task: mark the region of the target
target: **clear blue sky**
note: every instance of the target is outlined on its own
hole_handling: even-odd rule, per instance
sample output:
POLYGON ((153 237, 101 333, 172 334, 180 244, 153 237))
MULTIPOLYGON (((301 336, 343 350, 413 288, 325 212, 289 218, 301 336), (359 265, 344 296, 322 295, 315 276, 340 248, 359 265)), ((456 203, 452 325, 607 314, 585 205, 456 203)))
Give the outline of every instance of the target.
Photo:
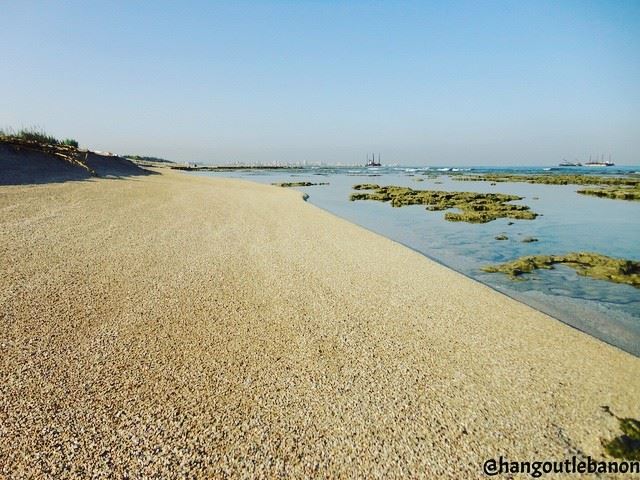
POLYGON ((362 162, 367 151, 380 151, 385 161, 406 164, 494 164, 541 165, 597 153, 611 154, 618 164, 640 164, 640 1, 598 1, 343 2, 333 1, 283 2, 108 2, 34 1, 3 2, 0 11, 0 127, 37 125, 58 136, 72 136, 91 148, 204 162, 265 161, 362 162))

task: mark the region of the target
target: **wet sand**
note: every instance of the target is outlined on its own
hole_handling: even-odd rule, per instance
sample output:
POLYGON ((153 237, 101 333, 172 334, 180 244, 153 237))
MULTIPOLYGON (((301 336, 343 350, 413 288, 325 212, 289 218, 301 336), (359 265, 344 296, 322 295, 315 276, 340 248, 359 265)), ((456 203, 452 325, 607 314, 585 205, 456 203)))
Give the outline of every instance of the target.
POLYGON ((164 170, 159 175, 0 187, 0 478, 147 477, 249 477, 482 478, 482 461, 502 455, 512 460, 563 460, 573 455, 603 457, 601 441, 619 434, 617 422, 600 407, 606 405, 618 416, 640 418, 640 359, 605 344, 401 246, 303 202, 299 192, 235 180, 202 178, 164 170))

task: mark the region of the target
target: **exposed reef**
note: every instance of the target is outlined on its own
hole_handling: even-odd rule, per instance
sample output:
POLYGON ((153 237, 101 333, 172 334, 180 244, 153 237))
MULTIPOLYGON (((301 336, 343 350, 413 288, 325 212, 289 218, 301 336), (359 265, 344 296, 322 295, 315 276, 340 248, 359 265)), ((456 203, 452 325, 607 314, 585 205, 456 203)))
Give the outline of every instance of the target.
POLYGON ((577 252, 564 255, 543 255, 525 256, 510 262, 483 267, 484 272, 499 272, 507 274, 513 278, 519 277, 525 273, 530 273, 537 269, 553 269, 555 264, 564 264, 574 269, 580 275, 602 280, 631 285, 640 289, 640 262, 630 260, 614 258, 595 253, 585 252, 577 252))
POLYGON ((603 176, 593 175, 567 175, 545 174, 531 175, 509 174, 486 174, 484 175, 452 175, 451 178, 457 181, 486 181, 495 183, 498 182, 520 182, 536 184, 543 184, 566 185, 572 184, 579 185, 620 185, 635 186, 640 184, 640 178, 626 176, 626 177, 603 176))
POLYGON ((408 187, 390 186, 382 187, 376 184, 361 184, 352 186, 356 190, 367 190, 367 192, 352 193, 350 197, 350 201, 363 200, 373 200, 385 202, 390 202, 393 207, 401 207, 407 205, 426 205, 429 211, 439 211, 454 208, 461 210, 461 212, 446 212, 444 218, 449 221, 463 221, 473 223, 484 223, 492 221, 498 218, 507 218, 533 220, 538 215, 530 210, 528 206, 507 203, 512 201, 523 200, 520 196, 495 193, 453 192, 430 190, 414 190, 408 187))
MULTIPOLYGON (((578 190, 576 193, 614 199, 625 200, 640 200, 640 178, 633 176, 624 176, 570 175, 541 174, 535 175, 503 174, 487 174, 485 175, 452 175, 451 178, 458 181, 487 181, 494 185, 498 182, 520 182, 536 184, 570 185, 595 185, 611 187, 612 188, 588 189, 578 190)), ((532 197, 534 201, 539 197, 532 197)))
POLYGON ((636 184, 635 188, 631 187, 615 187, 595 189, 586 189, 578 190, 577 193, 587 195, 591 195, 605 198, 625 200, 631 200, 640 201, 640 184, 636 184))
POLYGON ((170 168, 175 170, 194 171, 207 171, 218 172, 241 171, 246 170, 250 171, 273 170, 300 170, 304 167, 292 165, 281 165, 277 166, 269 165, 197 165, 188 164, 184 165, 171 165, 170 168))
POLYGON ((165 163, 174 164, 175 162, 165 159, 157 157, 149 156, 144 156, 128 154, 122 157, 131 160, 135 162, 149 163, 153 164, 154 163, 165 163))
MULTIPOLYGON (((358 184, 351 187, 355 190, 376 190, 381 188, 379 185, 375 184, 358 184)), ((396 187, 399 188, 404 188, 402 187, 396 187)))
POLYGON ((325 182, 316 183, 310 182, 284 182, 280 183, 273 183, 271 184, 275 186, 286 187, 303 187, 310 186, 329 185, 329 183, 325 182))

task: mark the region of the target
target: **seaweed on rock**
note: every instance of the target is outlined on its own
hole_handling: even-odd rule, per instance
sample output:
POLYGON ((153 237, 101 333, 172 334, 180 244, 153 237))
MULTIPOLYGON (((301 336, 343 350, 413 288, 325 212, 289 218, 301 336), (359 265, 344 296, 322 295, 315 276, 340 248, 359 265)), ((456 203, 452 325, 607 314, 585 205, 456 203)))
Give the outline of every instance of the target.
POLYGON ((636 461, 640 460, 640 421, 630 418, 618 418, 620 427, 623 433, 619 436, 609 441, 603 441, 603 446, 608 455, 615 458, 636 461))
POLYGON ((630 260, 614 258, 592 252, 576 252, 563 255, 540 255, 524 256, 510 262, 496 265, 485 266, 482 271, 493 273, 499 272, 507 274, 514 279, 525 273, 530 273, 537 269, 553 269, 555 264, 563 264, 572 268, 580 275, 603 280, 630 285, 640 289, 640 262, 630 260))
POLYGON ((323 182, 319 183, 307 182, 284 182, 280 183, 273 183, 271 184, 275 186, 286 187, 301 187, 312 186, 329 185, 329 183, 323 182))
POLYGON ((444 217, 447 221, 462 221, 472 223, 486 223, 501 218, 534 220, 538 214, 531 211, 528 206, 509 203, 518 200, 523 200, 520 196, 496 193, 455 192, 432 190, 415 190, 408 187, 392 186, 381 186, 374 184, 359 184, 352 187, 360 192, 351 194, 350 200, 373 200, 385 202, 390 202, 393 207, 401 207, 407 205, 425 205, 428 211, 440 211, 455 208, 461 212, 447 212, 444 217))
POLYGON ((623 434, 608 441, 602 440, 601 442, 604 449, 609 456, 620 459, 635 461, 640 461, 640 421, 633 418, 622 418, 613 413, 608 405, 600 407, 607 413, 616 419, 623 434))
POLYGON ((499 182, 521 182, 535 184, 570 185, 585 185, 636 186, 640 185, 640 178, 628 176, 612 176, 569 174, 564 175, 554 174, 539 174, 533 175, 511 174, 495 174, 475 175, 472 174, 468 175, 451 175, 452 180, 461 181, 486 181, 494 183, 499 182))
POLYGON ((596 189, 581 189, 576 192, 580 194, 589 195, 605 198, 623 200, 629 200, 640 201, 640 184, 638 184, 634 187, 625 187, 621 186, 596 189))

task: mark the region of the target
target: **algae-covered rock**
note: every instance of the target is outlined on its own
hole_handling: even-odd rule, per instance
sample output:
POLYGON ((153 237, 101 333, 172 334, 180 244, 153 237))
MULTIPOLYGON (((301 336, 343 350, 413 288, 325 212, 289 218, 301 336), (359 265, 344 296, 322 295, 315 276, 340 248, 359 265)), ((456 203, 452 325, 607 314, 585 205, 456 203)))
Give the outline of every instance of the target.
POLYGON ((615 187, 595 189, 581 189, 576 192, 580 194, 589 195, 605 198, 623 200, 627 200, 640 201, 640 184, 633 187, 615 187))
POLYGON ((580 275, 612 282, 631 285, 640 289, 640 262, 630 260, 614 258, 595 253, 585 252, 577 252, 564 255, 544 255, 524 256, 513 261, 484 267, 482 271, 491 272, 499 272, 507 274, 513 278, 518 277, 525 273, 530 273, 537 269, 553 269, 555 264, 564 264, 574 269, 580 275))
POLYGON ((573 184, 578 185, 619 185, 636 186, 640 184, 640 178, 632 176, 609 176, 570 174, 561 175, 557 174, 538 174, 534 175, 512 174, 487 174, 483 175, 458 175, 450 177, 454 180, 459 181, 486 181, 494 183, 499 182, 522 182, 536 184, 542 184, 565 185, 573 184))
POLYGON ((501 241, 508 240, 509 238, 508 236, 504 234, 500 234, 495 237, 495 240, 501 241))
POLYGON ((273 183, 271 184, 275 186, 286 187, 301 187, 312 186, 329 185, 329 183, 323 182, 318 183, 308 182, 284 182, 280 183, 273 183))
POLYGON ((502 217, 506 217, 523 220, 533 220, 539 215, 528 210, 512 210, 508 212, 502 212, 498 209, 493 211, 482 212, 446 213, 444 218, 449 221, 462 221, 472 223, 486 223, 502 217))
POLYGON ((640 421, 630 418, 617 418, 623 434, 609 441, 603 441, 602 444, 607 454, 612 457, 620 459, 635 461, 640 460, 640 421))
POLYGON ((461 212, 447 212, 444 217, 447 221, 462 221, 472 223, 485 223, 500 218, 524 219, 531 220, 536 218, 537 214, 531 211, 528 206, 514 204, 509 202, 523 199, 519 196, 496 193, 452 192, 433 190, 415 190, 409 187, 391 186, 381 186, 373 184, 358 184, 352 188, 361 192, 350 194, 350 200, 373 200, 385 202, 390 202, 393 207, 399 207, 407 205, 425 205, 428 211, 438 211, 456 208, 461 212))

